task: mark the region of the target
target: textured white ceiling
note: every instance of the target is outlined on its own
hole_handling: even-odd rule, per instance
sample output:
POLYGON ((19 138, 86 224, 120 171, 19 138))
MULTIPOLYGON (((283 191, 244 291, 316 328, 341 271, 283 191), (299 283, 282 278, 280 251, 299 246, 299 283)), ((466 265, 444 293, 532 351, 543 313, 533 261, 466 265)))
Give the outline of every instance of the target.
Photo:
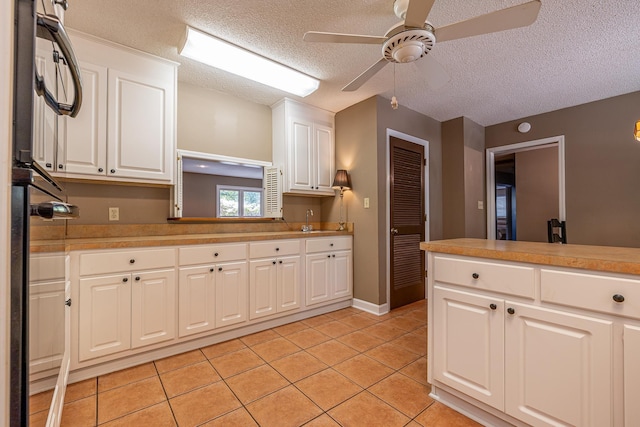
MULTIPOLYGON (((437 44, 430 53, 451 76, 449 83, 437 89, 430 88, 420 62, 397 65, 395 94, 402 105, 441 121, 465 116, 485 126, 640 90, 640 0, 543 0, 538 21, 529 27, 437 44)), ((288 94, 206 66, 178 55, 177 49, 187 24, 320 79, 320 89, 302 101, 336 112, 377 94, 390 99, 393 94, 393 66, 389 65, 354 93, 339 90, 381 57, 381 48, 374 45, 307 43, 301 39, 308 30, 361 34, 382 35, 398 21, 392 10, 392 0, 117 0, 70 0, 65 22, 68 27, 179 62, 179 80, 226 93, 261 104, 271 105, 288 94)), ((521 3, 526 0, 437 0, 427 20, 437 27, 521 3)))

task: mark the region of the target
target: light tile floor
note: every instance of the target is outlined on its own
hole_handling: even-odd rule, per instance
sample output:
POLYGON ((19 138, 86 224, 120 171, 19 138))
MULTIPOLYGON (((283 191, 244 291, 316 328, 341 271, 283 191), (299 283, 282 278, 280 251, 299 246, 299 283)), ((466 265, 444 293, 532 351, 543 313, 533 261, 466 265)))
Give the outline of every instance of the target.
MULTIPOLYGON (((421 301, 378 316, 348 308, 271 329, 265 331, 69 385, 66 395, 62 426, 238 426, 287 427, 360 426, 409 427, 432 426, 463 427, 480 425, 466 417, 434 401, 428 396, 430 388, 426 381, 426 301, 421 301)), ((31 397, 31 426, 45 425, 47 412, 45 407, 50 391, 31 397)))

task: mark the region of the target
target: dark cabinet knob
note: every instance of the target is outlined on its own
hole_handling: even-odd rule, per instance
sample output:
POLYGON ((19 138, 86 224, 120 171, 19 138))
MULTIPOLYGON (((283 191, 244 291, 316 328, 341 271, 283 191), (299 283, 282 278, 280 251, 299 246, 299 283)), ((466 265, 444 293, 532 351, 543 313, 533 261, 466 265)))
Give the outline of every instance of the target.
POLYGON ((332 257, 335 258, 335 254, 332 254, 332 257))
POLYGON ((219 266, 218 271, 222 271, 223 269, 224 268, 220 267, 219 266))
POLYGON ((281 249, 278 247, 276 247, 275 250, 278 251, 281 249))
POLYGON ((217 253, 216 251, 214 254, 214 257, 218 257, 219 255, 218 251, 217 253))
POLYGON ((64 167, 64 165, 63 164, 59 164, 58 167, 58 169, 63 169, 64 167))
POLYGON ((138 276, 136 276, 135 279, 135 281, 140 281, 140 277, 138 276))
POLYGON ((497 309, 497 305, 493 303, 491 304, 489 305, 491 306, 489 306, 491 310, 495 310, 497 309))
POLYGON ((280 259, 279 264, 282 264, 284 262, 281 260, 280 259))
POLYGON ((334 245, 334 243, 330 243, 330 247, 333 247, 334 245))
POLYGON ((331 258, 331 255, 327 255, 328 258, 331 258))
POLYGON ((274 264, 275 266, 276 262, 275 260, 271 262, 273 263, 271 264, 274 264))
POLYGON ((515 309, 510 307, 507 310, 508 313, 512 315, 515 314, 515 309))
POLYGON ((124 283, 128 282, 128 278, 126 277, 125 276, 122 280, 123 284, 124 283))
POLYGON ((472 276, 473 279, 477 279, 479 278, 479 274, 477 273, 473 273, 472 276))
POLYGON ((129 260, 130 264, 134 264, 135 263, 135 259, 131 259, 129 260))
POLYGON ((117 171, 115 169, 111 169, 110 172, 111 173, 113 174, 117 171))
POLYGON ((98 172, 100 173, 104 172, 104 169, 102 168, 98 168, 98 172))
POLYGON ((52 166, 52 164, 50 163, 46 163, 46 167, 49 168, 53 167, 52 166))
POLYGON ((625 299, 623 295, 619 294, 614 294, 612 298, 615 302, 620 303, 624 302, 625 299))
POLYGON ((65 301, 65 305, 70 307, 72 304, 72 299, 70 298, 65 301))
POLYGON ((209 271, 211 272, 214 272, 215 269, 212 267, 212 269, 211 267, 209 271))

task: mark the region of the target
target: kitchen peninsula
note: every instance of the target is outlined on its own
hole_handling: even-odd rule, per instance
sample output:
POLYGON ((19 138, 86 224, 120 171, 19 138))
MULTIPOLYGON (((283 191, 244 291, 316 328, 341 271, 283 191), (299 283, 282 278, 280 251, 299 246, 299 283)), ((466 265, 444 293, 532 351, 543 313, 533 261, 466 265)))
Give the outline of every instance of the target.
POLYGON ((432 397, 488 425, 532 425, 631 426, 640 424, 640 367, 637 362, 640 358, 640 249, 471 239, 422 242, 421 247, 428 254, 428 380, 432 385, 432 397))

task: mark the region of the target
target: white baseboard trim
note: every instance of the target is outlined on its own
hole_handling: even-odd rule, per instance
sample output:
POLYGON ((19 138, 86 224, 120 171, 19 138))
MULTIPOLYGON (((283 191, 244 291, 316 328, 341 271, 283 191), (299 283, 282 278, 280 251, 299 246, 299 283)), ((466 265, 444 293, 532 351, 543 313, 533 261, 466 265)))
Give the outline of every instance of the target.
POLYGON ((372 314, 379 315, 377 316, 383 315, 389 312, 389 307, 388 303, 383 304, 379 305, 374 304, 367 301, 361 300, 354 298, 353 301, 353 307, 372 314))

